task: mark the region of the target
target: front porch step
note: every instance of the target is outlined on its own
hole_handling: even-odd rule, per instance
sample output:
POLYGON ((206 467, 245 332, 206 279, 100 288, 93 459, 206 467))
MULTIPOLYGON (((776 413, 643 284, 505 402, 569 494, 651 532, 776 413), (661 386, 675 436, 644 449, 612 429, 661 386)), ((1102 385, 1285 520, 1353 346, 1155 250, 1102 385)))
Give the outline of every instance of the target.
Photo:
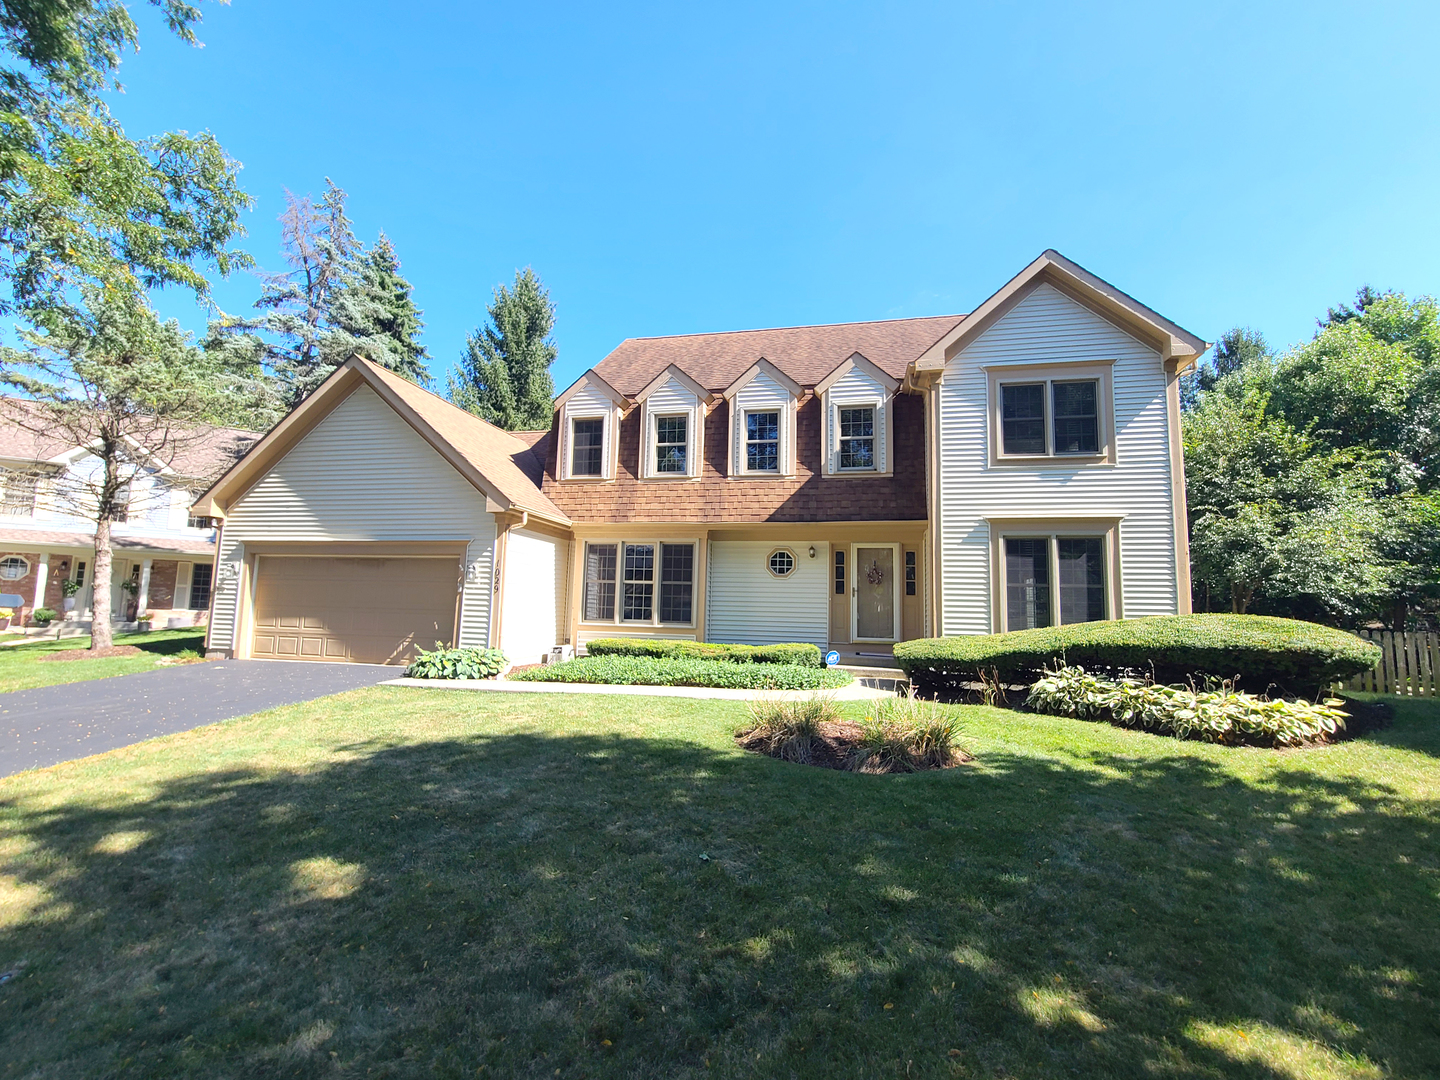
POLYGON ((903 671, 896 667, 873 667, 842 664, 836 666, 850 673, 857 683, 864 687, 904 693, 908 688, 909 682, 903 671))

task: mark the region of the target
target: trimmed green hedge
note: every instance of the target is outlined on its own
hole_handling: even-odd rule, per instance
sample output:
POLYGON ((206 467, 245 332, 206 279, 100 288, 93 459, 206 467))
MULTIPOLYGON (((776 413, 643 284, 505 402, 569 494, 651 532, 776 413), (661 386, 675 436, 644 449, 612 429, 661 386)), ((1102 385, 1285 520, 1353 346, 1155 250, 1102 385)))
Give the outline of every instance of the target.
POLYGON ((1380 648, 1346 632, 1306 622, 1262 616, 1218 614, 1199 614, 1085 623, 991 635, 912 640, 895 645, 894 656, 921 694, 951 694, 976 681, 981 671, 1009 684, 1032 683, 1048 669, 1064 664, 1079 665, 1093 672, 1139 675, 1164 684, 1183 683, 1195 675, 1237 680, 1237 688, 1263 694, 1271 689, 1312 698, 1320 688, 1373 668, 1380 658, 1380 648))
POLYGON ((745 689, 828 689, 841 687, 851 682, 851 675, 843 670, 819 668, 790 664, 738 663, 727 661, 616 656, 589 656, 557 664, 546 665, 512 674, 512 681, 558 682, 626 685, 685 686, 745 689))
POLYGON ((784 643, 772 645, 752 645, 630 638, 606 638, 592 640, 584 646, 589 656, 625 656, 676 659, 698 659, 745 663, 791 664, 818 668, 823 667, 822 654, 818 645, 803 643, 784 643))

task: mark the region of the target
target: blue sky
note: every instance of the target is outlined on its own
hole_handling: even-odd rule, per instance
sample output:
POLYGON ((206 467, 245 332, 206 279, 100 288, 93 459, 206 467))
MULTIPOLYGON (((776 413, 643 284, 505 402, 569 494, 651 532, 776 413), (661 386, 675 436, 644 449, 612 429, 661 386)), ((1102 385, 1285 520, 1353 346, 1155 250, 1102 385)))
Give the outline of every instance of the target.
MULTIPOLYGON (((1251 324, 1279 345, 1309 337, 1315 317, 1363 284, 1440 294, 1440 214, 1437 210, 1440 4, 939 4, 590 5, 236 0, 229 7, 204 6, 203 50, 177 44, 142 7, 142 52, 125 60, 115 111, 131 135, 210 128, 243 164, 242 181, 256 200, 245 245, 265 268, 279 268, 277 216, 286 190, 319 193, 327 174, 348 191, 358 234, 368 243, 382 227, 393 238, 426 318, 433 373, 450 368, 498 283, 531 264, 558 304, 556 384, 562 388, 626 337, 969 311, 1042 250, 1051 246, 1211 341, 1231 324, 1251 324)), ((218 285, 215 296, 228 311, 247 309, 258 286, 243 276, 218 285)), ((205 316, 180 295, 164 296, 160 307, 198 330, 205 316)))

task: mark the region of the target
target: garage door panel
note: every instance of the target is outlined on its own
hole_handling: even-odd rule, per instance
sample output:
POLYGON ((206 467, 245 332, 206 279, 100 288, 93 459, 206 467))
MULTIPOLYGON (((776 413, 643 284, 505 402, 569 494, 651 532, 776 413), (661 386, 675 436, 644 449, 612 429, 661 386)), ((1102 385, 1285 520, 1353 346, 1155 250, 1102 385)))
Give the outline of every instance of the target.
POLYGON ((255 593, 252 656, 261 657, 403 664, 413 657, 417 646, 426 648, 453 639, 459 575, 458 560, 451 558, 344 558, 261 556, 255 593))

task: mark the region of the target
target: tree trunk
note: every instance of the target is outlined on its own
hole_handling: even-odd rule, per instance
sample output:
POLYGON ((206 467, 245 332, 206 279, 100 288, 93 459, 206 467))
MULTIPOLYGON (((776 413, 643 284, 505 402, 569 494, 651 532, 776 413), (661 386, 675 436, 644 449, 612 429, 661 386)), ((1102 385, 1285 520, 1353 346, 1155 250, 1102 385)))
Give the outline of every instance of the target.
POLYGON ((1244 614, 1253 595, 1253 590, 1235 584, 1232 588, 1232 613, 1237 614, 1244 614))
POLYGON ((1408 605, 1404 597, 1394 600, 1391 612, 1391 625, 1394 632, 1400 634, 1405 632, 1408 622, 1408 605))
POLYGON ((103 516, 96 524, 92 586, 92 635, 91 649, 109 648, 113 642, 110 622, 111 612, 111 584, 112 568, 111 521, 103 516))

